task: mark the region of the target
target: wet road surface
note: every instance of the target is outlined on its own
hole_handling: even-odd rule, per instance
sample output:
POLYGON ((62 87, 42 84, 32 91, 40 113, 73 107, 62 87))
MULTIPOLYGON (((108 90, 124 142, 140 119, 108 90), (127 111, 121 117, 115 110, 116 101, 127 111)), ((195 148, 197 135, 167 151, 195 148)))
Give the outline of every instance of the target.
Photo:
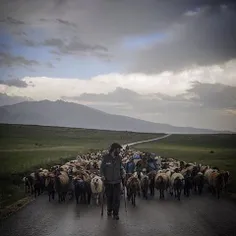
POLYGON ((155 235, 166 236, 172 235, 177 236, 236 236, 236 204, 222 199, 217 199, 206 193, 202 196, 193 195, 188 199, 184 196, 180 202, 169 196, 164 200, 160 200, 157 198, 148 200, 138 199, 136 208, 133 208, 130 203, 127 203, 127 213, 125 213, 123 196, 121 200, 120 220, 118 221, 108 218, 105 213, 103 218, 100 216, 101 208, 94 205, 76 205, 74 201, 68 201, 64 204, 60 204, 56 201, 49 203, 46 195, 42 196, 6 220, 1 223, 0 232, 0 236, 70 236, 74 235, 89 236, 114 236, 118 235, 149 236, 155 235))

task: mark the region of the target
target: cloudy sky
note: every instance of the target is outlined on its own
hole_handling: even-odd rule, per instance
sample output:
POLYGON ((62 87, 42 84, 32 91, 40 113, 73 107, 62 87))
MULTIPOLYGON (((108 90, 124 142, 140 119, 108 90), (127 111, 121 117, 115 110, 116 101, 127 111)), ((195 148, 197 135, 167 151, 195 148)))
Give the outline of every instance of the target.
POLYGON ((137 0, 47 0, 43 1, 31 0, 0 0, 0 105, 9 105, 25 100, 61 99, 87 105, 110 113, 130 116, 140 118, 145 120, 181 126, 188 126, 236 131, 236 0, 137 0))

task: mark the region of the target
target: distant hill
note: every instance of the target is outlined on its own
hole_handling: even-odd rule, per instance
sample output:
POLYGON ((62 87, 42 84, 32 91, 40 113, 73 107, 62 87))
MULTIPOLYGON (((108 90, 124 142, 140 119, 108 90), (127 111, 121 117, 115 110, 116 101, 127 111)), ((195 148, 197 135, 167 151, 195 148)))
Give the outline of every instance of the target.
POLYGON ((41 101, 28 101, 6 106, 0 107, 0 123, 17 124, 28 124, 52 126, 73 127, 91 129, 116 130, 119 131, 124 130, 128 131, 158 133, 219 133, 219 132, 211 130, 188 127, 177 127, 166 124, 155 123, 124 116, 109 114, 86 106, 74 103, 66 102, 59 100, 54 102, 52 101, 45 100, 41 101))

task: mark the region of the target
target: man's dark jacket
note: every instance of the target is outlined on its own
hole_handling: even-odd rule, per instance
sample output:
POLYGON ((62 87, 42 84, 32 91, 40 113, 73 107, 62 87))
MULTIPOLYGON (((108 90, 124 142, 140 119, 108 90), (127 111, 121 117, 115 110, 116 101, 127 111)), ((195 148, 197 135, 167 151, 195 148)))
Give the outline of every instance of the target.
POLYGON ((124 168, 122 164, 122 161, 120 156, 114 157, 110 154, 108 154, 104 156, 101 164, 100 171, 101 176, 105 178, 105 180, 104 182, 108 184, 114 184, 121 183, 123 177, 124 179, 125 175, 125 171, 124 168))

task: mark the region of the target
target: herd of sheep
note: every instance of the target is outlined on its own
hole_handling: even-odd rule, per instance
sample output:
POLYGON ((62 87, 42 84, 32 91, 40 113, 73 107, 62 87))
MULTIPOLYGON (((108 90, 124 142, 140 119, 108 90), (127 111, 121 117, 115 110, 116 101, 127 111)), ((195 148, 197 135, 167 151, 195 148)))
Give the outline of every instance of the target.
MULTIPOLYGON (((160 199, 165 198, 165 192, 180 200, 182 192, 188 197, 193 191, 201 195, 205 184, 207 185, 211 192, 219 198, 221 193, 225 190, 229 180, 229 171, 220 170, 216 167, 206 166, 194 163, 188 163, 171 158, 155 157, 154 159, 159 163, 158 170, 153 170, 148 173, 144 170, 140 172, 135 172, 131 174, 127 174, 124 182, 127 198, 135 207, 136 201, 135 201, 137 195, 147 199, 155 195, 155 189, 159 191, 159 195, 160 199)), ((104 189, 103 182, 99 175, 99 171, 103 155, 108 151, 98 151, 100 152, 80 155, 74 160, 68 162, 61 166, 57 165, 52 167, 48 170, 42 168, 34 172, 23 178, 26 193, 34 194, 35 197, 47 190, 49 200, 54 199, 56 194, 59 202, 65 202, 67 196, 70 200, 75 198, 77 203, 83 203, 90 204, 93 199, 98 204, 103 204, 104 196, 104 189)), ((122 150, 121 154, 124 167, 126 163, 136 152, 132 150, 122 150)), ((136 161, 136 165, 141 163, 143 159, 136 161)), ((138 155, 143 156, 145 153, 138 152, 138 155)))

